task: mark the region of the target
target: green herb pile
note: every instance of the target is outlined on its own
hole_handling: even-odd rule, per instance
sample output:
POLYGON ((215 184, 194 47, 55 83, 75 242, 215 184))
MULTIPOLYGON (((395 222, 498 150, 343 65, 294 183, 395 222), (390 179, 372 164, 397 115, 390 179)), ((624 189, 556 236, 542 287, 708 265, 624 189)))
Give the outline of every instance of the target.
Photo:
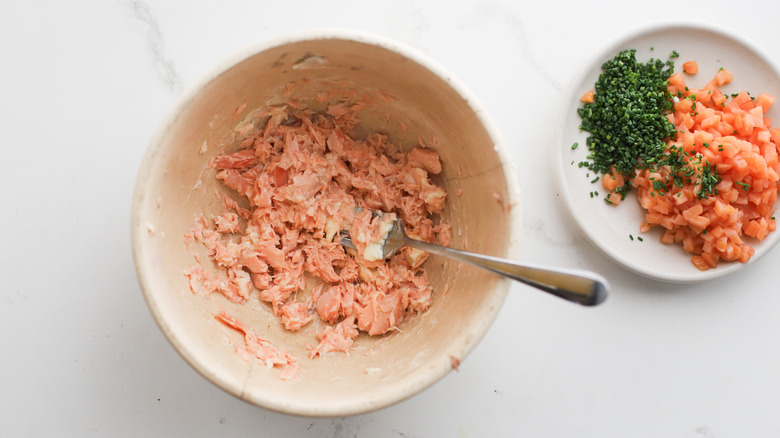
POLYGON ((653 187, 660 192, 668 191, 671 184, 681 187, 683 183, 689 183, 694 173, 702 176, 704 184, 697 195, 702 198, 712 193, 719 179, 716 172, 708 163, 687 159, 681 151, 667 151, 667 140, 676 138, 676 128, 665 116, 673 110, 672 98, 667 91, 667 81, 674 71, 673 59, 680 55, 673 51, 669 60, 651 59, 646 63, 636 62, 636 49, 626 49, 602 65, 602 73, 595 84, 593 101, 577 109, 582 121, 580 129, 590 133, 586 143, 590 152, 585 161, 579 163, 579 167, 585 167, 599 174, 609 174, 612 168, 625 177, 627 183, 614 191, 624 197, 630 188, 630 177, 635 169, 641 168, 656 169, 662 166, 668 166, 671 174, 667 180, 655 182, 653 187))

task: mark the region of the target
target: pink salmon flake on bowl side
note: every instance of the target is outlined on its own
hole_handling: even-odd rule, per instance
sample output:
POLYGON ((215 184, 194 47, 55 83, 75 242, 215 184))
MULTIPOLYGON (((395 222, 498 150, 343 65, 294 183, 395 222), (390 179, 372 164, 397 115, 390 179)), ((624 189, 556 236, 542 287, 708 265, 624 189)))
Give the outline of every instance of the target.
MULTIPOLYGON (((223 273, 214 276, 198 263, 186 271, 192 291, 205 296, 217 291, 235 303, 243 304, 256 292, 259 299, 268 303, 284 328, 297 331, 318 317, 327 324, 317 336, 320 343, 309 352, 311 358, 333 351, 348 352, 358 334, 379 335, 395 330, 406 317, 426 310, 430 306, 432 290, 423 267, 427 254, 407 247, 388 260, 366 260, 359 251, 344 248, 339 242, 339 231, 353 228, 370 230, 370 209, 393 213, 403 220, 406 231, 416 238, 449 246, 452 227, 440 220, 446 197, 445 191, 431 181, 430 175, 441 172, 440 157, 433 149, 417 146, 406 154, 383 135, 375 132, 364 139, 353 139, 348 133, 357 123, 354 112, 341 106, 330 108, 327 114, 289 107, 270 107, 263 114, 265 123, 242 127, 238 151, 217 155, 209 162, 219 180, 237 194, 237 199, 225 198, 225 210, 210 217, 201 214, 185 239, 199 241, 207 248, 210 258, 223 273)), ((247 334, 248 330, 234 319, 218 315, 219 320, 247 334)))

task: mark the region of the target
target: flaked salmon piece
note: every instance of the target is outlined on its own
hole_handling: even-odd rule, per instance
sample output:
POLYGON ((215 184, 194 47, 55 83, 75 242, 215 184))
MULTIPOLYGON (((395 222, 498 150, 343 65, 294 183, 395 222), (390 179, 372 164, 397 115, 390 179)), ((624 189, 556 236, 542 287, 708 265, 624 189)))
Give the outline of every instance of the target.
POLYGON ((389 158, 385 155, 379 155, 377 159, 371 161, 369 169, 376 172, 385 177, 395 174, 398 166, 390 162, 389 158))
POLYGON ((304 272, 303 251, 298 249, 294 254, 287 258, 289 266, 289 268, 282 270, 275 270, 273 277, 273 285, 260 292, 260 298, 271 303, 275 314, 280 314, 280 308, 289 297, 295 292, 305 289, 306 283, 304 272))
POLYGON ((425 206, 425 201, 418 197, 404 197, 401 201, 398 207, 400 211, 400 215, 407 224, 411 225, 405 228, 411 233, 414 233, 425 221, 430 216, 425 206))
POLYGON ((208 219, 202 214, 196 216, 193 226, 189 231, 185 233, 184 237, 184 241, 187 246, 194 240, 200 241, 202 237, 204 229, 206 229, 209 225, 208 219))
POLYGON ((438 241, 440 245, 444 246, 448 246, 451 244, 452 236, 452 228, 450 224, 446 223, 441 223, 433 227, 433 231, 435 232, 438 241))
POLYGON ((303 303, 296 301, 289 301, 281 306, 280 311, 282 322, 286 329, 292 331, 296 331, 313 320, 314 316, 303 303))
POLYGON ((273 278, 270 274, 266 273, 257 273, 253 272, 249 274, 254 287, 259 290, 265 290, 271 287, 273 278))
MULTIPOLYGON (((210 166, 214 168, 225 169, 244 169, 252 167, 258 163, 258 159, 253 150, 251 149, 245 149, 229 154, 221 154, 215 157, 211 161, 210 166)), ((254 143, 254 141, 250 141, 250 145, 254 143)))
POLYGON ((354 340, 359 334, 355 324, 355 317, 351 316, 346 318, 334 326, 328 326, 320 332, 317 336, 320 340, 320 344, 311 351, 310 356, 312 359, 318 355, 321 356, 331 351, 341 351, 348 354, 354 340))
POLYGON ((321 175, 314 171, 310 170, 306 170, 300 174, 293 176, 290 183, 282 187, 277 188, 274 199, 282 202, 286 201, 299 204, 309 201, 315 197, 315 196, 324 189, 327 182, 321 175))
POLYGON ((342 156, 346 148, 355 142, 350 138, 343 132, 334 130, 329 133, 326 138, 326 144, 329 151, 342 156))
POLYGON ((238 117, 246 108, 248 104, 248 101, 244 101, 234 110, 233 115, 234 118, 238 118, 238 117))
POLYGON ((185 270, 185 275, 188 279, 190 288, 192 292, 202 296, 207 296, 216 290, 212 283, 211 275, 200 265, 193 265, 185 270))
POLYGON ((266 263, 276 269, 284 269, 286 265, 285 255, 279 247, 280 243, 280 238, 276 233, 274 229, 270 224, 264 223, 256 224, 253 220, 253 223, 247 225, 245 232, 258 255, 262 257, 266 263))
POLYGON ((443 209, 446 197, 446 192, 440 187, 431 183, 424 181, 419 195, 425 204, 425 207, 428 213, 440 212, 443 209))
POLYGON ((358 290, 355 284, 347 282, 342 282, 331 286, 326 289, 322 288, 315 302, 317 312, 322 320, 329 323, 333 323, 342 317, 350 315, 354 313, 355 296, 358 290))
POLYGON ((340 244, 329 242, 320 242, 312 240, 304 244, 303 249, 305 256, 305 268, 307 272, 311 273, 325 281, 330 283, 339 282, 341 278, 334 268, 344 264, 347 256, 343 248, 340 244))
POLYGON ((280 166, 275 166, 272 171, 271 175, 274 187, 283 187, 287 185, 289 181, 289 174, 290 174, 289 170, 284 168, 280 166))
POLYGON ((344 282, 349 282, 353 283, 358 281, 359 272, 360 266, 354 258, 348 258, 345 263, 344 268, 343 266, 339 272, 340 281, 344 282))
POLYGON ((250 274, 239 267, 234 265, 228 268, 228 279, 231 286, 229 290, 231 296, 227 296, 232 301, 242 303, 246 302, 252 290, 252 284, 250 274))
POLYGON ((439 174, 442 170, 439 154, 432 149, 426 148, 416 147, 409 152, 407 156, 408 162, 413 166, 422 168, 431 174, 439 174))
POLYGON ((510 204, 506 203, 502 195, 495 191, 492 195, 493 197, 498 203, 504 212, 508 212, 512 208, 514 204, 510 204))
MULTIPOLYGON (((238 147, 238 151, 243 151, 247 149, 253 148, 254 143, 259 136, 259 133, 253 131, 251 134, 247 136, 240 142, 238 147)), ((228 155, 224 153, 220 155, 228 155)), ((248 164, 246 167, 250 167, 248 164)), ((219 167, 217 166, 211 166, 214 167, 219 167)), ((248 154, 247 157, 248 159, 248 154)))
POLYGON ((340 118, 350 114, 351 110, 350 106, 346 103, 341 103, 337 104, 328 106, 327 113, 335 118, 340 118))
POLYGON ((402 304, 403 295, 394 290, 390 293, 386 293, 372 284, 361 284, 363 302, 357 311, 357 323, 359 329, 365 331, 370 335, 377 335, 387 333, 388 331, 395 330, 402 319, 404 314, 404 308, 402 304))
POLYGON ((237 213, 227 211, 220 215, 215 217, 214 222, 216 231, 223 234, 230 233, 238 233, 240 230, 239 218, 237 213))
POLYGON ((222 239, 219 233, 212 233, 207 235, 203 241, 205 246, 211 250, 212 258, 220 265, 229 268, 237 263, 240 256, 241 250, 240 246, 236 243, 230 240, 222 239))
POLYGON ((224 182, 223 183, 237 192, 251 200, 254 198, 255 190, 254 184, 255 180, 249 176, 245 175, 234 169, 225 169, 217 173, 216 177, 224 182))
POLYGON ((461 359, 458 358, 454 356, 450 355, 451 363, 451 367, 457 372, 459 371, 459 367, 461 363, 461 359))
POLYGON ((269 273, 269 267, 264 258, 251 246, 251 242, 244 240, 241 244, 241 252, 238 260, 238 264, 247 269, 250 273, 257 274, 265 274, 269 273))
POLYGON ((244 345, 237 347, 238 354, 246 360, 256 359, 263 363, 269 367, 282 367, 282 372, 280 378, 284 380, 292 380, 299 374, 300 370, 296 360, 287 350, 275 346, 267 340, 258 336, 253 329, 243 324, 235 318, 223 312, 221 312, 213 316, 220 322, 240 332, 244 335, 244 345))
POLYGON ((274 147, 273 143, 269 142, 266 138, 259 136, 253 140, 252 145, 254 153, 260 163, 266 163, 273 153, 274 147))
POLYGON ((249 295, 249 288, 245 281, 249 280, 248 273, 246 277, 231 270, 228 274, 228 278, 221 277, 212 275, 204 268, 200 265, 193 265, 185 270, 185 275, 188 277, 190 289, 195 293, 202 296, 208 296, 215 292, 219 292, 231 301, 238 303, 244 303, 249 295))
POLYGON ((227 210, 233 210, 240 217, 246 220, 251 217, 251 213, 249 209, 244 208, 240 206, 236 200, 229 196, 224 196, 223 201, 227 210))

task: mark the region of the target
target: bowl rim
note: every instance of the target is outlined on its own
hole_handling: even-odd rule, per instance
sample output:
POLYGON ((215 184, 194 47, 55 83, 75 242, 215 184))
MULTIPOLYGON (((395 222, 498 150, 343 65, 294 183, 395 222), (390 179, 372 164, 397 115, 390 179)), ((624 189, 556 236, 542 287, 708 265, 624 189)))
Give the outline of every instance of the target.
MULTIPOLYGON (((166 321, 150 282, 150 277, 143 267, 149 251, 142 238, 146 230, 141 215, 143 202, 151 187, 148 182, 153 162, 161 149, 167 132, 187 105, 207 86, 221 75, 250 57, 270 49, 293 43, 324 39, 340 39, 378 46, 401 55, 419 64, 447 83, 470 107, 494 143, 493 148, 502 164, 509 199, 505 200, 508 210, 508 235, 507 258, 518 258, 522 217, 520 210, 520 187, 511 157, 497 128, 475 96, 461 82, 434 60, 416 49, 381 35, 345 28, 322 28, 291 32, 267 38, 237 51, 219 62, 199 79, 185 89, 168 111, 152 136, 140 165, 132 198, 130 235, 134 262, 138 279, 144 298, 155 321, 173 347, 195 370, 209 381, 237 398, 273 411, 300 416, 327 417, 355 415, 380 409, 400 402, 420 392, 443 378, 452 368, 451 362, 442 360, 413 382, 384 396, 335 406, 314 405, 310 403, 280 403, 272 398, 256 397, 246 392, 244 388, 225 380, 211 369, 206 361, 187 350, 177 336, 174 328, 166 321)), ((469 333, 469 340, 461 347, 460 358, 464 359, 486 334, 503 306, 509 287, 509 279, 500 279, 496 286, 496 305, 489 309, 488 316, 474 326, 469 333)))

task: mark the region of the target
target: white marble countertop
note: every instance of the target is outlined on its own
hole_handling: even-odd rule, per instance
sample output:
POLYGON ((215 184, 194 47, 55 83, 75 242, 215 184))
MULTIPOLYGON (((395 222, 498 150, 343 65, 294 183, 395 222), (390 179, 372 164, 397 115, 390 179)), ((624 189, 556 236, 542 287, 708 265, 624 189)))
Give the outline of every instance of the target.
POLYGON ((733 1, 635 2, 610 1, 570 2, 446 1, 345 2, 71 1, 0 1, 0 189, 0 258, 2 267, 0 352, 0 435, 11 437, 163 436, 450 437, 518 436, 535 437, 735 437, 780 436, 780 348, 778 344, 780 294, 772 275, 780 264, 780 249, 727 278, 699 285, 672 285, 646 280, 624 270, 592 248, 580 235, 556 194, 548 158, 563 90, 594 51, 637 25, 672 18, 696 18, 734 30, 778 58, 780 2, 747 2, 748 11, 733 11, 733 1), (417 396, 384 410, 348 418, 298 418, 261 409, 228 395, 201 377, 171 347, 149 314, 136 278, 129 239, 130 203, 138 167, 154 129, 182 91, 232 52, 271 36, 312 27, 345 27, 374 32, 420 49, 451 71, 480 99, 500 129, 516 162, 523 191, 523 261, 601 271, 614 288, 607 302, 595 309, 575 306, 520 285, 514 285, 498 320, 460 369, 417 396))

